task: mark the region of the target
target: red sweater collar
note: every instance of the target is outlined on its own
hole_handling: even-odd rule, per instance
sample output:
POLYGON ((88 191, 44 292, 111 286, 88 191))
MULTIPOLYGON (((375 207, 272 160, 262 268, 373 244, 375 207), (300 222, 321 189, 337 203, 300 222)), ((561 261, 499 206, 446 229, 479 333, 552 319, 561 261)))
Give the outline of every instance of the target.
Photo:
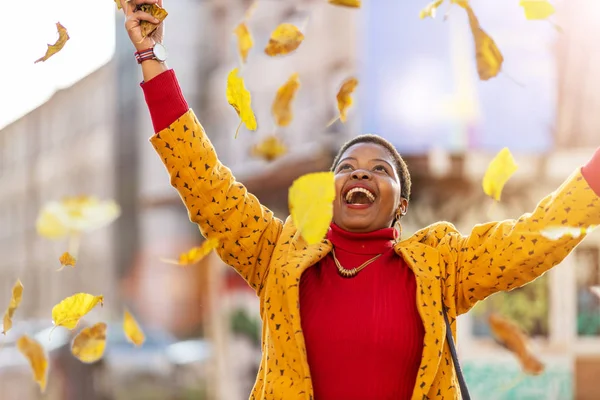
POLYGON ((393 228, 386 228, 366 233, 356 233, 346 231, 331 222, 330 228, 327 234, 327 237, 336 249, 342 249, 350 253, 359 254, 379 254, 385 252, 393 247, 394 232, 393 228))

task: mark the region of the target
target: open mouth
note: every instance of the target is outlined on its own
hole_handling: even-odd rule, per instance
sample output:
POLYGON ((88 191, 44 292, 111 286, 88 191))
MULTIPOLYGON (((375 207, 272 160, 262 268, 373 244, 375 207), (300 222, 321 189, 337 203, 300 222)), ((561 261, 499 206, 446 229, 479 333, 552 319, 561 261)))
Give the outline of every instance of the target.
POLYGON ((375 195, 367 189, 360 187, 355 187, 347 192, 345 198, 346 204, 359 205, 368 205, 374 203, 375 199, 375 195))

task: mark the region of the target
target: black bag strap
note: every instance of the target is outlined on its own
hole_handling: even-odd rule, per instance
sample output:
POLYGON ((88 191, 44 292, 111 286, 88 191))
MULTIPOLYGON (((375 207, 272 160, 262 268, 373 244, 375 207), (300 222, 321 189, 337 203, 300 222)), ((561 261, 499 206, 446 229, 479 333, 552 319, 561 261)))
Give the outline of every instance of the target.
POLYGON ((448 318, 445 307, 442 305, 444 319, 446 326, 446 337, 453 361, 454 366, 459 383, 461 394, 463 400, 471 400, 468 390, 458 359, 456 349, 452 335, 451 327, 448 318))

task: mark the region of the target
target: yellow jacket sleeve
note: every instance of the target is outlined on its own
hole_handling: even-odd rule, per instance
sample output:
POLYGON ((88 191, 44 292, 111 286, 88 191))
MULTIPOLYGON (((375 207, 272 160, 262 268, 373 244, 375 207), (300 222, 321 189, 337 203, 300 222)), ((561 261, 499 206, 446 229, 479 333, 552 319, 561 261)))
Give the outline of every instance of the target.
POLYGON ((260 204, 257 198, 248 192, 243 184, 236 181, 229 168, 221 164, 211 143, 204 130, 191 109, 169 127, 155 134, 150 141, 163 162, 170 176, 171 185, 177 190, 187 209, 190 220, 198 225, 204 238, 214 238, 220 241, 217 252, 223 261, 234 268, 259 295, 268 272, 268 266, 283 224, 270 210, 260 204))
POLYGON ((451 254, 449 269, 454 269, 455 276, 447 276, 450 280, 454 280, 457 314, 465 313, 479 301, 497 292, 510 290, 524 285, 532 281, 563 260, 586 235, 564 236, 556 240, 549 239, 543 235, 543 231, 557 227, 587 227, 600 224, 600 200, 578 170, 556 190, 541 201, 532 213, 523 214, 519 219, 477 225, 467 237, 455 232, 448 234, 445 239, 451 254))

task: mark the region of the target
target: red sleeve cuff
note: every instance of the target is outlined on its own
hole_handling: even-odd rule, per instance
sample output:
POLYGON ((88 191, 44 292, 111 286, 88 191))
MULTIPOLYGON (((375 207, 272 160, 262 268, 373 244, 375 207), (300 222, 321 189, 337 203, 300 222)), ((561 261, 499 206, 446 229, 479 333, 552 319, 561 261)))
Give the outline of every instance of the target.
POLYGON ((174 71, 170 69, 153 78, 147 82, 142 82, 140 85, 143 90, 146 102, 148 106, 155 132, 158 132, 168 127, 180 117, 188 111, 189 107, 183 95, 174 71))
POLYGON ((595 152, 591 159, 582 167, 581 172, 583 176, 586 180, 588 184, 594 191, 600 197, 600 147, 595 152))

